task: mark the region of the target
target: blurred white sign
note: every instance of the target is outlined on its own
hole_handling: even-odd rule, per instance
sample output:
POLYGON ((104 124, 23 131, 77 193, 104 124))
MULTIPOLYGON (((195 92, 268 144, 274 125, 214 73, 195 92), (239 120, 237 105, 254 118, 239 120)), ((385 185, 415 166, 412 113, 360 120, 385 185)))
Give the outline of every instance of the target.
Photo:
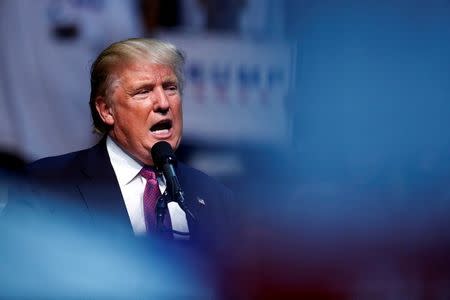
POLYGON ((177 37, 164 35, 162 38, 173 43, 183 50, 187 56, 185 72, 186 81, 183 98, 184 104, 184 137, 193 139, 221 143, 245 141, 247 143, 276 143, 286 141, 288 134, 287 126, 288 122, 285 105, 291 79, 293 60, 293 50, 287 43, 264 43, 247 40, 206 36, 198 37, 177 37))

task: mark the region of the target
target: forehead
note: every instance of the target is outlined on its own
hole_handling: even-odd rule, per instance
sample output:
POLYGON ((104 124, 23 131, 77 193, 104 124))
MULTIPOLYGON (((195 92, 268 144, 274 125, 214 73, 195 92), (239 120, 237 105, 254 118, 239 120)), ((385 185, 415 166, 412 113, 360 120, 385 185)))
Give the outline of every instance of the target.
POLYGON ((114 74, 120 81, 152 81, 154 82, 170 80, 177 80, 176 75, 171 66, 165 65, 157 64, 143 60, 140 60, 121 64, 115 71, 114 74))

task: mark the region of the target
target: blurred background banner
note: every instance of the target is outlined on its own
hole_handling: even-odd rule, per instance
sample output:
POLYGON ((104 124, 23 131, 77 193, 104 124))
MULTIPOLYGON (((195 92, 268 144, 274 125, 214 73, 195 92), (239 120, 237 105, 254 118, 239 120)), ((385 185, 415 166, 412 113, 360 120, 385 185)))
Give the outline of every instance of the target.
POLYGON ((219 145, 234 144, 240 142, 248 144, 287 144, 290 138, 288 127, 288 116, 286 102, 292 80, 294 57, 294 49, 289 43, 277 41, 256 41, 234 37, 207 34, 198 36, 174 35, 166 34, 161 37, 172 42, 184 50, 187 57, 187 62, 185 67, 186 83, 183 97, 184 105, 185 138, 219 145))
POLYGON ((13 1, 5 0, 0 5, 1 22, 0 39, 2 46, 0 58, 1 73, 0 98, 2 105, 0 142, 2 146, 18 152, 28 160, 33 160, 41 157, 60 154, 89 146, 94 143, 97 137, 91 134, 91 122, 88 104, 89 96, 89 67, 98 52, 114 41, 137 36, 155 36, 172 41, 187 53, 185 103, 185 139, 198 140, 219 144, 243 142, 250 143, 285 143, 289 137, 287 129, 286 98, 295 68, 293 45, 283 38, 280 25, 270 28, 261 19, 260 13, 270 15, 269 8, 274 7, 275 18, 280 18, 281 6, 265 0, 258 5, 253 1, 232 1, 228 4, 222 4, 218 1, 122 1, 24 0, 13 1), (219 22, 221 13, 225 13, 231 18, 219 22))

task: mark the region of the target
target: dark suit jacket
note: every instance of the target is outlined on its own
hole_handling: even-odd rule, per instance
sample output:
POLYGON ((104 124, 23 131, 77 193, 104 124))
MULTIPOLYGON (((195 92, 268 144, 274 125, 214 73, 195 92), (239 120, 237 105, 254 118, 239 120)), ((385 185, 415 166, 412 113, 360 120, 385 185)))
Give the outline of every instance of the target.
MULTIPOLYGON (((98 144, 88 149, 54 157, 44 158, 33 163, 29 166, 27 174, 34 196, 29 205, 53 215, 59 215, 64 218, 73 216, 76 220, 112 232, 118 230, 132 233, 132 228, 116 177, 108 156, 105 137, 98 144)), ((233 195, 231 191, 207 175, 182 163, 178 163, 176 171, 179 180, 185 194, 185 200, 187 205, 196 217, 195 221, 188 218, 191 242, 202 244, 218 244, 226 240, 224 235, 228 232, 230 220, 227 206, 233 201, 233 195)))

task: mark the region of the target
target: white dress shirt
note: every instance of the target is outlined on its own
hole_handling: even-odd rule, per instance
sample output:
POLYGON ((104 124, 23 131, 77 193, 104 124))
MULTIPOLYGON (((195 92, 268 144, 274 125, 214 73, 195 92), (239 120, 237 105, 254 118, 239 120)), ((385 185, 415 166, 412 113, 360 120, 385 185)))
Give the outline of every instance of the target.
MULTIPOLYGON (((139 173, 143 166, 131 157, 118 146, 111 137, 108 136, 106 142, 107 149, 110 159, 113 168, 120 188, 131 223, 133 230, 136 235, 144 235, 146 232, 143 201, 143 196, 146 184, 146 179, 142 177, 139 173)), ((184 233, 189 233, 187 221, 185 212, 179 206, 176 202, 168 202, 168 208, 172 225, 172 229, 184 233)), ((162 194, 166 188, 165 178, 162 174, 157 174, 158 184, 162 194)), ((174 234, 174 238, 181 239, 186 239, 187 235, 174 234)))

